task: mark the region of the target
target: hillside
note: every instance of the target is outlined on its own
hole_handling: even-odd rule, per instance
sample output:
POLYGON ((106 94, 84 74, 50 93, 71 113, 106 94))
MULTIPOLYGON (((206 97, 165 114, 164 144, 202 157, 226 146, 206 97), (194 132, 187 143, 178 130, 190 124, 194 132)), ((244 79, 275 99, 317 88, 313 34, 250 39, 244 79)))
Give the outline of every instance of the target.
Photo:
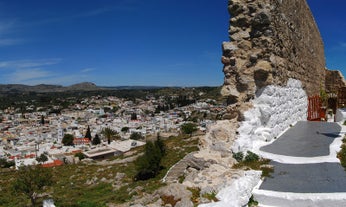
POLYGON ((32 86, 20 84, 1 84, 0 87, 0 92, 5 93, 10 92, 8 93, 21 92, 37 92, 41 93, 46 92, 56 92, 77 91, 88 91, 97 90, 101 89, 93 83, 87 82, 82 82, 84 83, 80 83, 65 87, 60 85, 55 85, 41 84, 32 86))

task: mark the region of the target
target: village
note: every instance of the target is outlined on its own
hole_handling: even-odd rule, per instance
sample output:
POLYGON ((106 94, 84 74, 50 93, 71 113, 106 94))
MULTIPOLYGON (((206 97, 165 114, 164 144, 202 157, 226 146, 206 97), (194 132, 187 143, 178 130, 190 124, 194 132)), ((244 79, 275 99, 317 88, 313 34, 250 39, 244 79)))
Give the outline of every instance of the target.
MULTIPOLYGON (((2 122, 0 124, 0 142, 0 157, 8 162, 14 162, 16 170, 21 166, 40 164, 45 167, 52 167, 67 164, 74 164, 79 162, 81 158, 99 160, 120 155, 129 151, 133 148, 140 146, 145 145, 147 139, 155 138, 159 134, 163 137, 175 136, 179 134, 181 129, 181 125, 188 122, 195 123, 198 128, 199 132, 205 132, 207 126, 215 121, 208 119, 208 114, 217 113, 223 110, 223 106, 213 104, 215 100, 203 100, 181 107, 177 107, 170 109, 164 106, 164 97, 160 97, 157 101, 154 97, 149 97, 145 100, 137 99, 133 101, 112 96, 103 97, 99 96, 92 96, 72 105, 67 109, 62 110, 61 113, 51 113, 48 111, 37 109, 36 111, 28 113, 18 113, 18 109, 11 107, 1 111, 2 122), (109 129, 115 133, 109 141, 103 133, 104 129, 109 129), (66 135, 73 135, 73 143, 67 144, 62 141, 66 135), (203 114, 202 118, 196 117, 192 118, 192 114, 203 114), (101 139, 93 143, 94 138, 101 139)), ((29 109, 35 107, 30 105, 26 107, 29 109)))

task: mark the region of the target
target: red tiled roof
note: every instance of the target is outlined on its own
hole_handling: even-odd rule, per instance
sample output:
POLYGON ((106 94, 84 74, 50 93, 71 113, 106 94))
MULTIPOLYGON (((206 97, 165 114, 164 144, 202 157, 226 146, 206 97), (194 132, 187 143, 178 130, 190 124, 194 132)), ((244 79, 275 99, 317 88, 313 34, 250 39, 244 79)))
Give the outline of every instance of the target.
POLYGON ((26 158, 33 158, 37 156, 34 154, 29 154, 27 155, 23 156, 26 158))
POLYGON ((42 164, 41 166, 46 168, 51 167, 60 166, 64 164, 62 161, 58 160, 54 160, 53 162, 49 163, 42 164))
POLYGON ((87 138, 74 138, 73 143, 76 145, 86 144, 90 143, 90 140, 87 138))

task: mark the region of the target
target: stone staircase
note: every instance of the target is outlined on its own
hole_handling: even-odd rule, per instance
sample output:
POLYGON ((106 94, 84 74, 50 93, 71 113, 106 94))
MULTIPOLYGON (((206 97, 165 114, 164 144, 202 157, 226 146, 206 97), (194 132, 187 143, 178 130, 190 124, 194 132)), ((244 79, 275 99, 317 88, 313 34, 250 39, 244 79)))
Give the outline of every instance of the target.
POLYGON ((346 173, 336 156, 337 151, 339 151, 342 137, 342 133, 344 127, 336 123, 316 122, 298 122, 295 126, 286 131, 281 137, 271 144, 261 148, 258 153, 262 156, 273 160, 270 164, 274 166, 274 172, 269 178, 265 178, 262 182, 257 185, 253 191, 254 198, 259 202, 259 206, 263 207, 267 206, 274 207, 303 207, 307 206, 316 207, 335 207, 346 206, 346 173), (340 136, 334 136, 337 132, 340 136))

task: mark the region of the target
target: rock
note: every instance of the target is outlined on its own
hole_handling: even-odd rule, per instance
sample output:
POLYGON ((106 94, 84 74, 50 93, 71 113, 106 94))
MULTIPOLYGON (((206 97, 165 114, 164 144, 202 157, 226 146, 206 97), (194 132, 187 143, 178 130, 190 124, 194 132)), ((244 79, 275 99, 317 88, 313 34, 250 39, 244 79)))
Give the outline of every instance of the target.
POLYGON ((250 33, 247 31, 240 31, 238 32, 233 34, 232 36, 232 40, 236 41, 245 40, 249 39, 250 37, 250 33))
POLYGON ((222 47, 223 47, 223 51, 233 51, 238 49, 238 47, 232 43, 230 42, 223 42, 222 47))
POLYGON ((190 200, 190 199, 192 195, 191 191, 187 190, 186 186, 177 183, 173 183, 161 188, 156 192, 160 195, 161 198, 165 196, 173 196, 175 201, 178 201, 175 206, 193 207, 193 203, 190 200), (180 203, 180 204, 177 203, 181 202, 180 203))
POLYGON ((252 64, 256 63, 256 62, 258 58, 259 57, 255 54, 251 54, 253 55, 250 55, 250 61, 252 64))
POLYGON ((230 58, 224 57, 226 56, 222 56, 221 61, 224 65, 229 65, 230 63, 230 58))
POLYGON ((176 207, 193 207, 194 206, 192 201, 188 199, 184 199, 182 200, 177 202, 175 206, 176 207))
POLYGON ((262 60, 260 60, 260 62, 259 60, 255 66, 255 69, 258 70, 271 71, 272 67, 270 63, 270 62, 262 60))
POLYGON ((253 17, 252 26, 255 28, 262 28, 270 25, 271 21, 271 17, 268 11, 263 11, 255 15, 254 19, 253 17))
POLYGON ((227 85, 224 85, 221 90, 221 94, 224 96, 231 96, 238 97, 240 94, 237 90, 232 84, 231 86, 232 82, 230 79, 226 79, 227 83, 227 85))
POLYGON ((115 177, 116 180, 119 181, 123 179, 126 175, 127 174, 123 173, 117 172, 116 176, 115 177))

